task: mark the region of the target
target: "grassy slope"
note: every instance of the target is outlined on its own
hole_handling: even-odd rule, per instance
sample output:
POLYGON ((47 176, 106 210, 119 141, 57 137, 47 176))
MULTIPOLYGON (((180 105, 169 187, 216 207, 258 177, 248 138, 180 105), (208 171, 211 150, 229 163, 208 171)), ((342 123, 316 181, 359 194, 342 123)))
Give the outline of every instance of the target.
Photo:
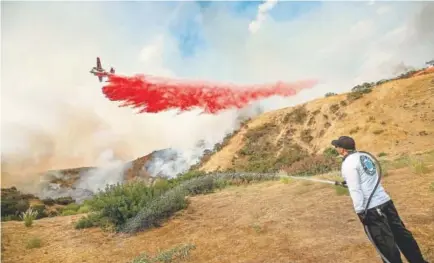
MULTIPOLYGON (((268 145, 268 149, 276 154, 271 161, 276 160, 286 152, 290 151, 292 146, 296 145, 310 153, 318 153, 330 146, 330 141, 341 135, 352 135, 356 140, 360 150, 367 150, 375 154, 386 152, 391 157, 396 157, 403 153, 416 152, 434 148, 434 105, 434 73, 432 73, 410 78, 391 81, 379 86, 375 87, 371 93, 366 94, 360 99, 350 102, 347 98, 347 93, 331 97, 318 99, 295 107, 287 108, 263 114, 249 122, 246 127, 229 140, 229 144, 212 156, 201 166, 199 170, 212 171, 220 169, 237 168, 243 169, 251 155, 240 155, 240 150, 248 144, 261 140, 268 145), (296 110, 300 110, 302 105, 307 113, 300 124, 292 121, 287 121, 296 110)), ((258 153, 257 147, 250 147, 254 155, 258 153)))
MULTIPOLYGON (((188 209, 179 213, 160 228, 143 232, 131 237, 110 235, 97 228, 81 230, 74 230, 73 223, 81 216, 72 216, 41 219, 35 222, 32 228, 26 229, 22 222, 2 222, 2 262, 128 262, 143 252, 154 254, 160 249, 169 249, 177 245, 190 243, 196 245, 187 262, 373 262, 378 259, 374 249, 369 243, 353 212, 350 197, 346 195, 337 195, 333 186, 301 181, 293 181, 288 184, 280 182, 267 182, 245 187, 233 187, 214 194, 193 197, 188 209), (42 241, 42 248, 26 249, 26 242, 33 237, 39 237, 42 241)), ((430 188, 430 183, 434 182, 434 156, 432 151, 425 162, 429 160, 431 172, 426 174, 416 174, 408 167, 390 171, 384 179, 384 185, 392 197, 404 221, 419 242, 428 260, 434 261, 434 193, 430 188)))

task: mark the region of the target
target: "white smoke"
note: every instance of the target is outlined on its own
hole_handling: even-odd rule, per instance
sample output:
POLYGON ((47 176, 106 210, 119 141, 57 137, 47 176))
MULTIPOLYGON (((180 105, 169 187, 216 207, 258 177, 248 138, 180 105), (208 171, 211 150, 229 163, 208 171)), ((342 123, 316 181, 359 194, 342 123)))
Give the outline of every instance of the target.
POLYGON ((249 31, 253 34, 257 32, 260 28, 266 19, 268 12, 277 4, 277 0, 265 0, 264 3, 260 4, 258 7, 258 12, 255 20, 250 23, 249 26, 249 31))
POLYGON ((110 149, 108 149, 102 153, 100 157, 97 161, 98 167, 95 169, 93 169, 81 176, 79 180, 75 185, 77 188, 84 189, 91 191, 94 193, 105 188, 106 185, 112 185, 124 182, 124 175, 127 169, 131 168, 131 163, 120 160, 115 158, 113 151, 110 149))

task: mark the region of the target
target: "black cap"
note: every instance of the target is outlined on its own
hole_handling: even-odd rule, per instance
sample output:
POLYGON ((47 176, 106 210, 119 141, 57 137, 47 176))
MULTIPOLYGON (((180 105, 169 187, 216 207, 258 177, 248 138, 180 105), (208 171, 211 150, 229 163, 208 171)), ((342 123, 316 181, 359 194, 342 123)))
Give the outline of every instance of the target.
POLYGON ((342 148, 348 150, 355 150, 355 142, 353 138, 346 136, 342 136, 338 138, 340 139, 334 140, 331 143, 333 146, 342 148))

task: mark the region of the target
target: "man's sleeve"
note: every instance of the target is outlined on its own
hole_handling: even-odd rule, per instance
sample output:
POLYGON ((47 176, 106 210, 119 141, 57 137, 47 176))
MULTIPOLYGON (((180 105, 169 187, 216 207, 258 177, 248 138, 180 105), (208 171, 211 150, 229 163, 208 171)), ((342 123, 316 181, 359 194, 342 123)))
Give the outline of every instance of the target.
POLYGON ((354 208, 357 214, 364 211, 364 198, 362 190, 361 191, 360 177, 358 172, 356 166, 351 163, 345 163, 342 168, 342 172, 346 180, 346 181, 350 195, 352 199, 354 208))

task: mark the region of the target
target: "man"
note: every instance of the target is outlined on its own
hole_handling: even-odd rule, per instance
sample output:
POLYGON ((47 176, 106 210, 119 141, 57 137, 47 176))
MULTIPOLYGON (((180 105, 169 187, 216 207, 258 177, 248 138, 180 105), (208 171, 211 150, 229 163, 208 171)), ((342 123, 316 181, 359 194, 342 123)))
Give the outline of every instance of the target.
POLYGON ((379 176, 375 163, 371 156, 365 153, 357 151, 354 139, 347 136, 341 136, 340 138, 331 142, 343 158, 343 162, 341 168, 341 172, 349 191, 353 203, 354 209, 363 225, 367 227, 378 251, 382 254, 383 262, 398 263, 402 263, 400 252, 401 251, 410 263, 429 263, 424 260, 419 247, 411 232, 406 229, 398 214, 393 202, 380 183, 377 187, 371 199, 366 217, 364 216, 364 212, 368 199, 376 184, 379 176))

